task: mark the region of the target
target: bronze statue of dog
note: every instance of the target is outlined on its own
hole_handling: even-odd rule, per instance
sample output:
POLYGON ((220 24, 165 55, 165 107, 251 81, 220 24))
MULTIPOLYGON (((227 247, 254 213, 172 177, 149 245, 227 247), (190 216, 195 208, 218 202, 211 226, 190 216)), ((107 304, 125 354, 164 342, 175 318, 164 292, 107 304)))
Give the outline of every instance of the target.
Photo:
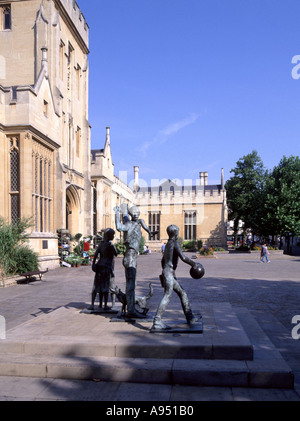
MULTIPOLYGON (((149 293, 145 296, 135 296, 135 304, 136 304, 141 308, 143 316, 144 315, 148 314, 149 309, 147 306, 147 301, 152 297, 153 293, 153 288, 151 282, 149 284, 149 293)), ((122 305, 121 311, 121 315, 125 315, 127 303, 126 296, 127 295, 123 292, 121 290, 118 286, 115 286, 115 288, 110 288, 110 293, 115 294, 118 300, 122 305)))

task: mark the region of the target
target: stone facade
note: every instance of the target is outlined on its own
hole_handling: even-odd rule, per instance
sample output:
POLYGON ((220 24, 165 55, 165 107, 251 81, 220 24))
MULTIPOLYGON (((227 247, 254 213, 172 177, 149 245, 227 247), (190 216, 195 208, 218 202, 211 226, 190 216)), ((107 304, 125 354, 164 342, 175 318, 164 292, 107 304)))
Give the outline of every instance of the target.
MULTIPOLYGON (((115 220, 114 207, 126 204, 130 208, 135 202, 135 198, 133 190, 129 187, 127 183, 123 181, 114 174, 114 165, 112 159, 110 140, 110 128, 106 127, 106 135, 105 144, 103 149, 92 150, 91 169, 91 178, 93 185, 93 209, 94 213, 93 222, 93 236, 107 228, 111 228, 115 229, 115 220)), ((114 237, 118 240, 118 234, 114 237)))
POLYGON ((191 184, 189 180, 181 183, 177 180, 166 180, 155 186, 147 187, 136 187, 139 185, 138 176, 138 170, 135 166, 135 187, 137 192, 136 199, 136 203, 139 207, 141 212, 141 216, 152 231, 158 230, 159 234, 153 239, 146 238, 146 243, 150 249, 159 250, 162 244, 167 241, 168 237, 166 231, 168 225, 173 224, 177 225, 180 231, 179 234, 184 241, 201 240, 204 246, 211 246, 226 247, 227 241, 227 213, 226 192, 224 186, 223 169, 221 173, 221 181, 219 185, 207 185, 207 179, 208 175, 207 172, 200 172, 200 177, 195 184, 191 184))
POLYGON ((2 164, 0 171, 1 185, 0 215, 11 222, 20 217, 33 217, 33 225, 30 242, 34 249, 39 252, 42 267, 57 266, 58 260, 56 230, 60 228, 69 228, 72 234, 80 232, 89 235, 92 229, 92 190, 90 178, 90 126, 88 120, 88 76, 89 28, 76 2, 72 0, 16 0, 6 1, 0 0, 0 66, 0 157, 2 164))

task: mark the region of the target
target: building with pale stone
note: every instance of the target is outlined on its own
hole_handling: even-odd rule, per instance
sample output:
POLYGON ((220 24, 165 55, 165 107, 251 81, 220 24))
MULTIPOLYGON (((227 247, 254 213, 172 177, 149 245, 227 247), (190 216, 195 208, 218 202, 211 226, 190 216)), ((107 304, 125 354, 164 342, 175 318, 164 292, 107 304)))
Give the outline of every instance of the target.
POLYGON ((58 265, 57 240, 56 230, 60 228, 67 228, 74 233, 90 234, 92 227, 92 191, 90 173, 90 126, 88 120, 88 78, 89 28, 76 2, 72 0, 16 0, 6 1, 0 0, 0 159, 2 164, 0 170, 0 215, 12 223, 21 217, 33 217, 33 227, 30 236, 30 244, 40 255, 41 266, 51 267, 58 265))
POLYGON ((80 233, 84 236, 94 235, 108 227, 115 227, 114 206, 138 204, 142 217, 151 229, 160 231, 158 235, 150 241, 146 239, 151 249, 159 249, 162 243, 167 240, 166 227, 172 223, 178 224, 183 239, 202 239, 206 244, 225 245, 226 199, 223 179, 219 185, 213 186, 207 185, 207 173, 201 173, 201 179, 193 186, 180 185, 176 182, 166 181, 155 187, 140 186, 138 166, 134 167, 132 183, 127 184, 127 179, 115 176, 112 158, 109 127, 106 128, 106 136, 103 149, 91 150, 91 129, 88 119, 89 65, 88 61, 89 47, 89 28, 81 11, 74 0, 0 0, 0 163, 0 215, 12 224, 22 217, 32 217, 33 225, 29 234, 31 247, 38 252, 41 268, 51 268, 59 265, 57 230, 66 229, 73 235, 80 233))
POLYGON ((226 247, 227 241, 227 211, 226 192, 224 186, 223 168, 221 171, 220 184, 214 185, 208 185, 208 172, 200 172, 200 177, 194 184, 189 180, 165 180, 152 186, 139 186, 139 181, 138 179, 139 167, 134 167, 135 177, 136 203, 139 207, 141 212, 141 218, 144 219, 151 231, 159 231, 154 238, 146 238, 146 243, 150 249, 159 250, 162 244, 168 240, 166 230, 168 225, 174 224, 179 227, 179 236, 185 241, 201 240, 204 246, 226 247))

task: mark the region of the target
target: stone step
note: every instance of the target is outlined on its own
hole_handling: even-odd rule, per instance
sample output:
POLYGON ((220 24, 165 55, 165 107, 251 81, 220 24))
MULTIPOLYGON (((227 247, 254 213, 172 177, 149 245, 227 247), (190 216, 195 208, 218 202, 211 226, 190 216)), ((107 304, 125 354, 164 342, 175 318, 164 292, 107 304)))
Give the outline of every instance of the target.
POLYGON ((128 382, 158 384, 168 384, 214 386, 248 387, 293 388, 293 374, 283 360, 272 361, 266 364, 259 361, 249 361, 209 360, 178 359, 180 360, 167 359, 100 357, 75 356, 47 357, 40 355, 32 356, 21 354, 1 354, 0 359, 0 376, 19 376, 45 378, 55 378, 85 380, 97 379, 103 381, 128 382))

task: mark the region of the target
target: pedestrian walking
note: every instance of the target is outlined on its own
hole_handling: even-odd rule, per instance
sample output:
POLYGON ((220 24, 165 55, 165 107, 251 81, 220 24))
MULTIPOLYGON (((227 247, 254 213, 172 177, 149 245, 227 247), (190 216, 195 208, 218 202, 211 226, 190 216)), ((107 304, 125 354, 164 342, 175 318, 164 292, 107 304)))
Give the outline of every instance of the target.
POLYGON ((260 262, 262 262, 263 264, 265 257, 268 264, 269 262, 270 264, 270 261, 268 257, 269 252, 266 244, 264 244, 261 249, 261 257, 260 262))

